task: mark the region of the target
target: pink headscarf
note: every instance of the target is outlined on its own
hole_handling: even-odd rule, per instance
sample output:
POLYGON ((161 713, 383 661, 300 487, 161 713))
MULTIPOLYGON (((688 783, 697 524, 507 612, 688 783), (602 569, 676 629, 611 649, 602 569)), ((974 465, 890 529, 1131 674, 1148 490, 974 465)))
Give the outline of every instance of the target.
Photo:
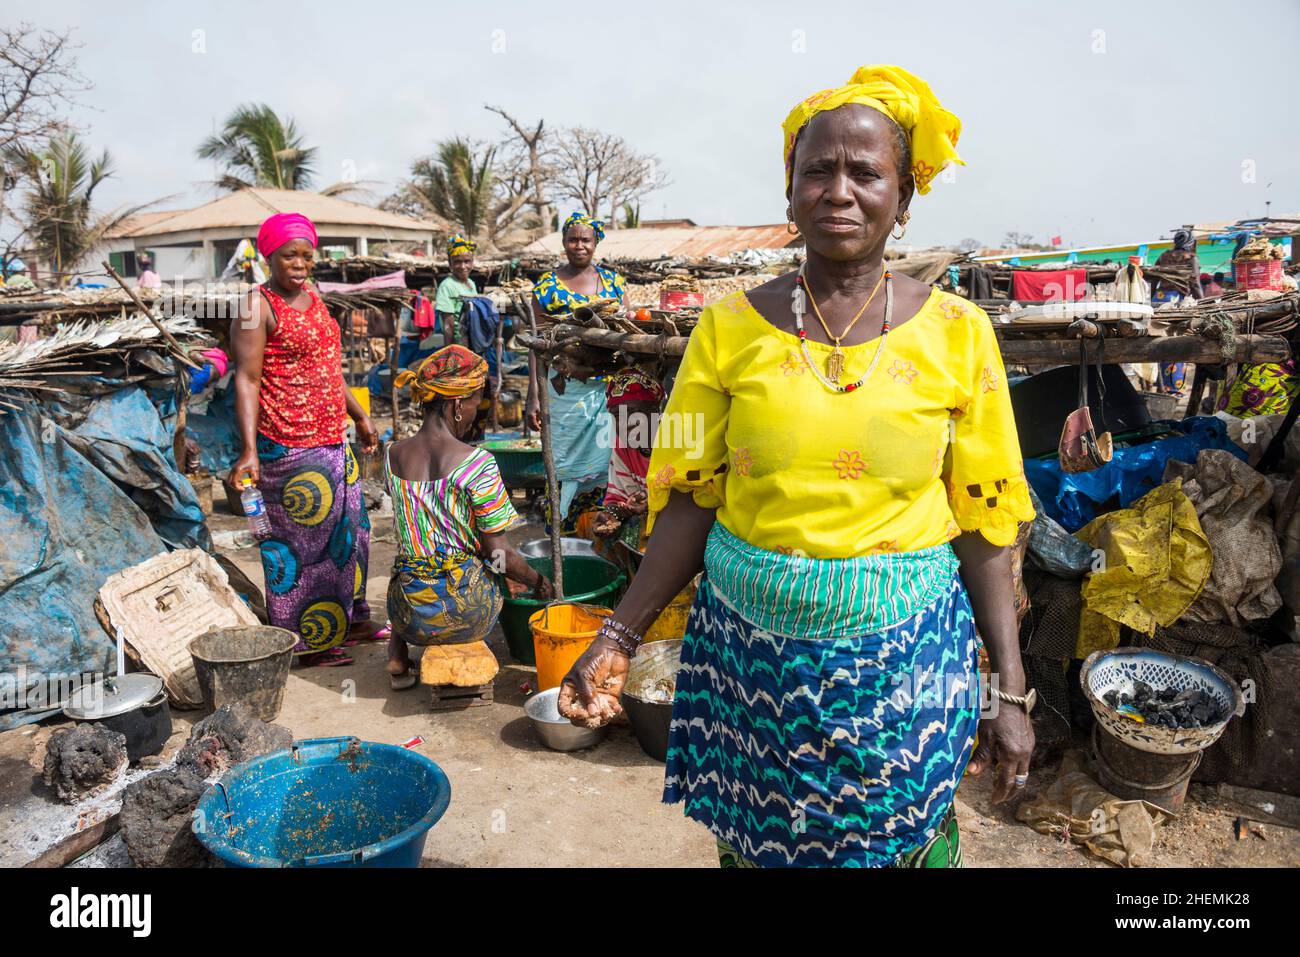
POLYGON ((278 213, 265 220, 258 231, 257 244, 260 253, 265 257, 269 257, 276 249, 295 239, 308 239, 314 248, 318 240, 316 228, 309 218, 299 213, 278 213))

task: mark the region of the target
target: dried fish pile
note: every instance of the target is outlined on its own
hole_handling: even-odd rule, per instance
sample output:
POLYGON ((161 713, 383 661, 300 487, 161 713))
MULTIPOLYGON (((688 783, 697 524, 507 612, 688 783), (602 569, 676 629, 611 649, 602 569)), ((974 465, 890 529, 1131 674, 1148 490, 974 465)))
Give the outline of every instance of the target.
MULTIPOLYGON (((696 279, 698 291, 702 292, 706 303, 717 301, 736 291, 747 291, 772 279, 771 274, 750 274, 722 278, 696 279)), ((657 306, 660 300, 660 292, 665 286, 661 281, 645 284, 632 283, 627 286, 629 302, 635 306, 657 306)))
MULTIPOLYGON (((138 315, 115 321, 82 321, 60 327, 52 335, 27 342, 14 342, 0 345, 0 407, 16 408, 28 392, 66 392, 75 377, 109 376, 121 381, 135 381, 174 374, 174 365, 167 355, 169 349, 162 335, 146 316, 138 315)), ((189 317, 171 317, 161 321, 166 331, 185 346, 198 346, 207 340, 203 330, 189 317)))

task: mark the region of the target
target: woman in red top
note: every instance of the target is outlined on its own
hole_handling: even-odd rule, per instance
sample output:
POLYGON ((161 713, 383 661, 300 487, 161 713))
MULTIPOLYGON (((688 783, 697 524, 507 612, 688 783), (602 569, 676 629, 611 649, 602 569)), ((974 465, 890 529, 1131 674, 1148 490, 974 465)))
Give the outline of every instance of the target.
POLYGON ((263 493, 272 534, 260 543, 270 624, 299 634, 296 651, 303 663, 326 665, 351 664, 353 659, 338 647, 347 640, 365 640, 375 634, 365 596, 370 525, 362 500, 358 465, 345 438, 346 419, 351 416, 364 451, 374 451, 379 443, 373 426, 342 378, 340 329, 308 282, 318 238, 312 222, 301 214, 283 213, 270 217, 259 230, 257 247, 270 266, 270 280, 249 295, 230 329, 236 368, 236 418, 244 449, 229 475, 236 489, 248 478, 263 493))

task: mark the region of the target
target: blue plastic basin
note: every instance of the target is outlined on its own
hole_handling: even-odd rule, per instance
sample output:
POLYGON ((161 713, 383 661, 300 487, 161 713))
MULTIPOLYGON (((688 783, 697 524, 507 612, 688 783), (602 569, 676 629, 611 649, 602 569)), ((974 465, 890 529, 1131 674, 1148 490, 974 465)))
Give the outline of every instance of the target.
POLYGON ((450 802, 450 783, 441 768, 427 757, 399 746, 361 741, 353 736, 298 741, 288 750, 268 754, 233 767, 203 795, 194 813, 193 832, 207 849, 229 865, 239 867, 418 867, 428 831, 442 817, 450 802))

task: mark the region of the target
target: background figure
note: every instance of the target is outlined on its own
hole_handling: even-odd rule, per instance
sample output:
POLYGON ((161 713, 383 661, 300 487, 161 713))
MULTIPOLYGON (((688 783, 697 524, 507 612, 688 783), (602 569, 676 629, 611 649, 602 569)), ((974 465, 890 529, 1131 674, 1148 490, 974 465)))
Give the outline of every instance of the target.
MULTIPOLYGON (((592 375, 585 379, 569 378, 563 384, 563 393, 548 381, 551 432, 556 469, 560 484, 561 534, 591 538, 596 514, 604 500, 611 450, 604 440, 606 413, 604 377, 592 375)), ((627 308, 624 278, 615 271, 593 263, 596 247, 605 234, 604 223, 577 211, 567 218, 561 230, 567 264, 540 276, 533 289, 533 311, 539 322, 568 316, 575 308, 602 299, 617 299, 627 308)), ((529 354, 530 383, 525 412, 530 428, 541 429, 536 360, 529 354)), ((548 533, 553 519, 548 502, 543 506, 548 533)))
MULTIPOLYGON (((1162 253, 1155 263, 1159 267, 1175 267, 1187 274, 1189 286, 1189 294, 1198 301, 1203 295, 1195 239, 1191 230, 1181 229, 1175 232, 1173 248, 1162 253)), ((1160 366, 1157 387, 1159 393, 1182 395, 1186 385, 1186 363, 1165 363, 1160 366)), ((1167 282, 1158 279, 1153 288, 1153 303, 1158 304, 1176 300, 1182 296, 1179 290, 1167 282)))

